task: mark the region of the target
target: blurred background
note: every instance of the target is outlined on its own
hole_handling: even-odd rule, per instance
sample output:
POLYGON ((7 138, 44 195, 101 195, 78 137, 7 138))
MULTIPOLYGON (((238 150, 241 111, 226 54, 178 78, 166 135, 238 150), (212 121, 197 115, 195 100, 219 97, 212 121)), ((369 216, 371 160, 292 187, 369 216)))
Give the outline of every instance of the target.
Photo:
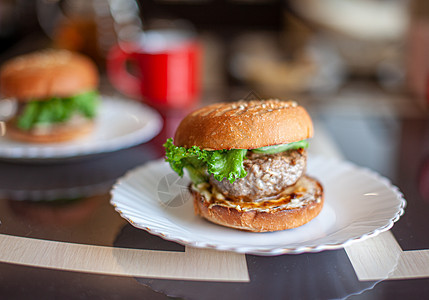
MULTIPOLYGON (((401 93, 412 93, 414 103, 405 105, 406 113, 413 113, 413 109, 426 109, 429 62, 429 3, 424 0, 352 0, 348 1, 332 0, 321 1, 307 0, 126 0, 0 0, 0 63, 13 56, 47 47, 65 48, 85 53, 94 59, 103 73, 107 55, 112 46, 120 42, 136 40, 142 32, 151 29, 180 29, 193 32, 203 48, 202 79, 202 100, 207 102, 245 98, 250 90, 260 97, 290 98, 309 99, 320 102, 327 101, 343 102, 343 96, 352 97, 356 91, 361 91, 359 101, 371 111, 373 107, 383 105, 383 101, 399 102, 401 93), (395 97, 384 100, 386 93, 394 93, 395 97), (369 91, 377 96, 369 98, 365 95, 369 91)), ((116 93, 106 80, 101 91, 116 93)))

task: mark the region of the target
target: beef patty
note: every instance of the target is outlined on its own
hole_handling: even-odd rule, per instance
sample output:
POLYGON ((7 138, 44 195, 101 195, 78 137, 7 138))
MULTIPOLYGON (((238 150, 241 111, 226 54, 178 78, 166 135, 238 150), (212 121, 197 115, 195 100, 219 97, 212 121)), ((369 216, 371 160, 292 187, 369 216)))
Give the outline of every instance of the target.
POLYGON ((215 179, 212 174, 210 177, 210 183, 214 186, 227 197, 233 200, 244 200, 250 201, 265 197, 269 197, 277 194, 287 187, 293 185, 305 173, 307 154, 305 149, 298 149, 269 155, 257 154, 250 151, 247 153, 246 158, 243 162, 244 167, 247 172, 247 176, 237 180, 232 184, 225 178, 220 182, 215 179))

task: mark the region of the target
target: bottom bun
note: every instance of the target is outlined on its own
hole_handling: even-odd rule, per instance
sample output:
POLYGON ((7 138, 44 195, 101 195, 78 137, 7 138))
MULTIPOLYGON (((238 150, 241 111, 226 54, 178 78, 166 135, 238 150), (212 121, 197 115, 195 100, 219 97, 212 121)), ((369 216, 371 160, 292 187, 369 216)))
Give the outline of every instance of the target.
POLYGON ((316 217, 322 209, 324 201, 324 194, 322 185, 315 179, 304 175, 294 186, 289 188, 276 199, 271 199, 259 201, 255 203, 247 202, 230 201, 213 195, 220 194, 217 192, 213 192, 213 187, 205 188, 199 188, 192 186, 190 189, 193 196, 194 202, 195 213, 212 222, 221 225, 242 230, 257 232, 265 232, 276 231, 295 228, 307 223, 316 217))
POLYGON ((75 124, 71 124, 67 123, 54 125, 50 129, 45 132, 41 133, 36 133, 34 130, 26 131, 20 129, 15 126, 14 122, 8 122, 6 129, 6 134, 9 138, 20 141, 34 143, 51 143, 64 142, 74 140, 86 136, 92 132, 94 128, 94 121, 90 120, 84 120, 86 121, 79 122, 75 124))

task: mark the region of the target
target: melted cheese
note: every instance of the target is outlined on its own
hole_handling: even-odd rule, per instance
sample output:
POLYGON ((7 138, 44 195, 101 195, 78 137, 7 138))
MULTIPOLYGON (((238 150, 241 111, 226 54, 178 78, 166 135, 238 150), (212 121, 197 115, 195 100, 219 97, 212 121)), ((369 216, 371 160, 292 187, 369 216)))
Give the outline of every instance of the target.
POLYGON ((233 208, 242 211, 256 210, 261 211, 268 211, 272 212, 277 210, 292 209, 300 208, 314 201, 314 197, 317 192, 314 186, 307 177, 303 176, 295 185, 286 189, 280 194, 274 197, 264 198, 253 201, 248 201, 232 200, 228 199, 213 186, 208 183, 204 183, 196 185, 192 185, 192 189, 200 193, 204 197, 205 201, 209 202, 209 207, 217 205, 233 208))

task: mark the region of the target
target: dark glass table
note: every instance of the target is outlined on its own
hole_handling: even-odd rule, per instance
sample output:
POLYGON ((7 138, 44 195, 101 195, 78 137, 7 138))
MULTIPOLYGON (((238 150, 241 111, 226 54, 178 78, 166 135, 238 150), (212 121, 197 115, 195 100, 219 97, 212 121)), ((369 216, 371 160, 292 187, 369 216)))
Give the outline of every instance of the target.
POLYGON ((0 168, 0 299, 38 298, 49 299, 163 299, 171 297, 190 299, 316 299, 348 298, 379 299, 427 298, 429 294, 429 181, 429 119, 407 95, 400 98, 386 96, 386 100, 363 103, 347 98, 340 100, 340 96, 330 99, 304 99, 303 104, 308 107, 315 121, 316 133, 322 133, 312 154, 335 155, 372 169, 387 177, 400 188, 408 202, 405 214, 389 232, 356 244, 355 248, 269 257, 196 250, 168 241, 135 228, 122 218, 110 204, 110 190, 115 181, 130 169, 163 156, 162 143, 174 131, 181 114, 169 113, 163 132, 148 143, 115 152, 61 161, 29 162, 1 160, 0 168), (365 276, 362 270, 371 269, 369 257, 364 250, 376 251, 382 260, 393 255, 391 270, 384 276, 365 276), (219 275, 224 277, 217 280, 207 279, 221 268, 216 268, 215 263, 227 267, 230 260, 239 269, 235 275, 219 275))

